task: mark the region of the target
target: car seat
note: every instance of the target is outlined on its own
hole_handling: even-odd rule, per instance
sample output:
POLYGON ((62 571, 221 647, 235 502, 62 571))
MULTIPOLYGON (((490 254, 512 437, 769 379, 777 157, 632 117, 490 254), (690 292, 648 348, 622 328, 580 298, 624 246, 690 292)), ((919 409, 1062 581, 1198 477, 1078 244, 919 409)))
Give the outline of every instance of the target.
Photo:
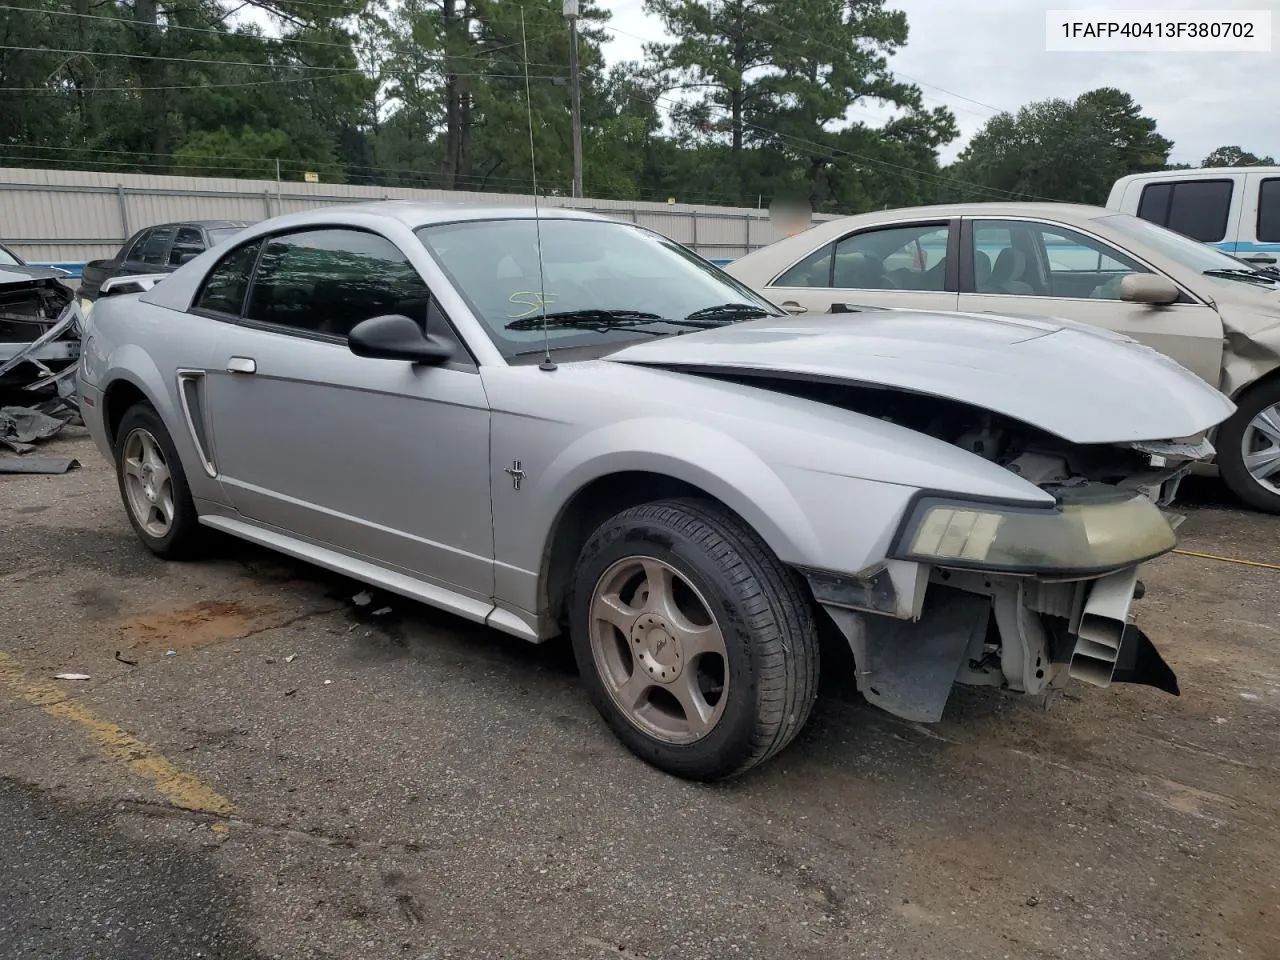
POLYGON ((1011 247, 1005 247, 998 255, 989 278, 989 292, 1019 295, 1035 295, 1035 289, 1023 279, 1026 269, 1026 256, 1022 252, 1011 247))

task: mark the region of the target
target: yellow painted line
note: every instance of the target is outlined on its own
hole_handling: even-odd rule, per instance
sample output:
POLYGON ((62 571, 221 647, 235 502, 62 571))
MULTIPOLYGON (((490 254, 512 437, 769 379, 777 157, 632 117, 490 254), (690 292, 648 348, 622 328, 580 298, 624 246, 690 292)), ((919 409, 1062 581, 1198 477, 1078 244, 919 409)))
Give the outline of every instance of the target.
POLYGON ((1280 571, 1280 565, 1216 555, 1178 549, 1174 549, 1173 553, 1184 556, 1206 559, 1273 570, 1280 571))
POLYGON ((112 760, 124 765, 134 774, 150 782, 172 804, 183 809, 212 814, 230 814, 235 810, 233 805, 200 779, 176 767, 154 748, 134 737, 121 727, 99 717, 86 707, 69 697, 63 689, 54 684, 27 679, 8 655, 0 652, 0 685, 10 688, 20 697, 49 715, 75 724, 112 760))

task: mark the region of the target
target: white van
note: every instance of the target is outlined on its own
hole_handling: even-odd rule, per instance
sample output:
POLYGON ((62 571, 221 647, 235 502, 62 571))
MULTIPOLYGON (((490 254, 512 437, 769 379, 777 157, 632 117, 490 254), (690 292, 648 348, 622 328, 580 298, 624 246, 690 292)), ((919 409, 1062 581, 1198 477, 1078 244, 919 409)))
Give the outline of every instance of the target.
POLYGON ((1120 178, 1113 186, 1106 206, 1172 229, 1263 269, 1280 265, 1280 166, 1225 168, 1201 168, 1137 174, 1120 178))

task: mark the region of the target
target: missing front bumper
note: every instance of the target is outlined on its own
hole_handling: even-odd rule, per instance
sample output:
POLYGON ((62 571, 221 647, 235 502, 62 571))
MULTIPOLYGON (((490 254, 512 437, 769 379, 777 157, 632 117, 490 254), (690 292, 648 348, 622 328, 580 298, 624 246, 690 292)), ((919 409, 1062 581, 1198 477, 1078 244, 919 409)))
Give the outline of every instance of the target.
POLYGON ((1148 637, 1128 620, 1138 584, 1136 567, 1095 579, 1057 583, 1024 577, 994 576, 957 571, 934 571, 918 619, 889 618, 826 603, 824 608, 849 643, 856 662, 858 688, 871 703, 905 719, 921 722, 939 721, 956 683, 993 686, 1034 695, 1076 679, 1099 687, 1121 682, 1148 685, 1179 696, 1177 678, 1148 637))

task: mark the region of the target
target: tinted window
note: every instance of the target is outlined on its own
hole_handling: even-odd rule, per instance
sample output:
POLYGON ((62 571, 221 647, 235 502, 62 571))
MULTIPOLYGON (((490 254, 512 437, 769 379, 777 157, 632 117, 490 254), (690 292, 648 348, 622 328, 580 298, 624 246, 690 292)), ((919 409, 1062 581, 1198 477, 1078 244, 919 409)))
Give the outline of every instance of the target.
POLYGON ((1166 225, 1168 217, 1169 203, 1172 191, 1171 185, 1167 183, 1146 185, 1142 192, 1137 214, 1141 218, 1160 225, 1166 225))
POLYGON ((847 237, 837 243, 834 257, 833 286, 837 288, 866 289, 896 289, 942 291, 944 287, 948 228, 947 224, 923 224, 869 231, 847 237))
POLYGON ((195 303, 195 308, 235 316, 240 315, 248 288, 250 276, 261 242, 255 242, 231 251, 218 262, 206 278, 195 303))
POLYGON ((1280 179, 1266 179, 1261 182, 1258 205, 1258 216, 1256 234, 1257 240, 1265 242, 1280 242, 1280 179))
POLYGON ((275 237, 268 241, 255 273, 246 317, 260 322, 344 338, 353 327, 364 320, 384 314, 404 314, 425 325, 429 295, 424 282, 398 248, 385 238, 371 233, 344 229, 324 229, 275 237))
POLYGON ((202 237, 198 229, 187 227, 178 228, 168 259, 169 265, 176 267, 182 264, 184 256, 202 253, 205 247, 202 237))
POLYGON ((775 281, 774 286, 793 287, 829 287, 831 283, 831 272, 832 258, 835 248, 835 243, 824 246, 790 268, 775 281))
POLYGON ((1190 180, 1167 184, 1154 184, 1144 188, 1138 212, 1139 217, 1169 228, 1201 242, 1217 243, 1225 238, 1233 187, 1231 180, 1190 180))
POLYGON ((170 241, 173 236, 174 230, 170 227, 161 227, 153 230, 140 242, 131 255, 130 259, 153 265, 160 265, 164 264, 170 241))
POLYGON ((124 248, 125 252, 120 259, 122 261, 135 261, 140 259, 140 254, 144 246, 154 230, 143 230, 138 233, 126 243, 124 248))

